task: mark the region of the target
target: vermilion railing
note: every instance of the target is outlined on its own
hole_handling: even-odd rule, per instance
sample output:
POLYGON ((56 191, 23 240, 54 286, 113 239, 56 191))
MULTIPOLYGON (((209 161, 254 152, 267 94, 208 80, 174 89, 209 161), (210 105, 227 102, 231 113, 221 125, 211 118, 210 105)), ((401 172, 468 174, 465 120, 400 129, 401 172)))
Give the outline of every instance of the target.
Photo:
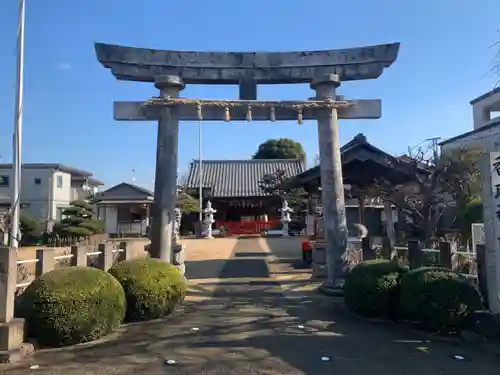
POLYGON ((278 228, 280 225, 280 219, 273 219, 275 220, 261 221, 247 221, 243 222, 239 221, 216 221, 214 229, 219 229, 222 225, 225 229, 229 235, 256 234, 260 234, 264 230, 275 228, 278 228))

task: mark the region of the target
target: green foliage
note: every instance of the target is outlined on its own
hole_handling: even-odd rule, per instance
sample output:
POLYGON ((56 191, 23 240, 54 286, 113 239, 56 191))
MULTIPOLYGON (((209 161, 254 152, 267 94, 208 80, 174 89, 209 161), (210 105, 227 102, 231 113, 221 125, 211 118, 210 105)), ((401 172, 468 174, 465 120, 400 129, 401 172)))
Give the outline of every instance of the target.
POLYGON ((63 227, 65 228, 60 231, 64 235, 62 236, 75 237, 88 237, 92 235, 93 233, 91 230, 82 226, 70 226, 68 227, 63 227))
POLYGON ((345 301, 348 309, 360 314, 370 316, 395 317, 399 310, 399 285, 401 277, 408 272, 407 268, 400 265, 396 262, 384 260, 371 260, 362 263, 353 268, 347 276, 344 288, 345 301))
MULTIPOLYGON (((82 212, 82 208, 78 207, 70 207, 72 206, 65 208, 62 213, 67 216, 73 217, 74 216, 80 217, 80 213, 82 212)), ((67 218, 66 220, 68 220, 67 218)))
POLYGON ((465 208, 465 212, 463 214, 465 217, 469 225, 468 226, 470 229, 470 225, 474 223, 479 223, 483 222, 483 206, 480 198, 474 198, 474 199, 468 202, 465 208))
POLYGON ((109 271, 120 283, 125 291, 127 304, 126 321, 140 321, 154 319, 168 316, 183 301, 186 291, 186 282, 176 267, 163 261, 156 259, 136 259, 122 262, 113 266, 109 271))
POLYGON ((457 224, 461 234, 466 242, 471 236, 471 229, 472 224, 477 223, 483 222, 483 206, 480 198, 474 198, 457 208, 457 224))
POLYGON ((22 235, 21 241, 21 245, 26 245, 30 244, 35 243, 41 239, 42 233, 42 226, 40 221, 23 214, 20 214, 20 228, 22 235))
POLYGON ((265 174, 259 182, 259 186, 262 191, 267 194, 279 197, 283 200, 287 200, 288 203, 296 212, 307 208, 307 195, 304 189, 300 188, 288 189, 283 188, 283 184, 288 177, 284 170, 278 170, 273 173, 265 174))
POLYGON ((121 323, 125 315, 125 294, 118 281, 106 272, 90 267, 68 267, 54 270, 43 275, 30 284, 22 296, 20 304, 20 315, 26 319, 26 325, 29 336, 35 338, 41 346, 63 346, 86 342, 100 338, 109 333, 121 323))
POLYGON ((70 203, 70 206, 64 209, 62 214, 66 217, 54 226, 54 231, 61 236, 74 237, 87 237, 96 233, 101 233, 104 229, 104 222, 92 219, 92 205, 85 201, 81 200, 77 200, 70 203))
POLYGON ((434 267, 416 269, 408 273, 401 280, 400 302, 403 314, 409 319, 421 323, 423 327, 434 332, 450 332, 459 330, 464 327, 467 318, 472 312, 483 309, 482 298, 476 287, 459 274, 444 268, 434 267))
POLYGON ((458 206, 464 207, 472 201, 479 198, 481 194, 480 162, 482 151, 474 149, 460 149, 443 153, 436 163, 436 170, 437 180, 441 190, 451 195, 458 206))
POLYGON ((253 159, 292 159, 297 158, 305 161, 305 153, 301 144, 290 139, 286 138, 281 138, 279 139, 270 139, 260 145, 257 152, 253 157, 253 159))
POLYGON ((92 206, 92 205, 87 202, 83 200, 76 200, 70 203, 73 207, 77 207, 91 212, 93 207, 92 206))
POLYGON ((199 201, 194 198, 190 195, 183 191, 181 191, 178 195, 176 205, 181 211, 183 213, 196 213, 200 211, 199 206, 199 201))

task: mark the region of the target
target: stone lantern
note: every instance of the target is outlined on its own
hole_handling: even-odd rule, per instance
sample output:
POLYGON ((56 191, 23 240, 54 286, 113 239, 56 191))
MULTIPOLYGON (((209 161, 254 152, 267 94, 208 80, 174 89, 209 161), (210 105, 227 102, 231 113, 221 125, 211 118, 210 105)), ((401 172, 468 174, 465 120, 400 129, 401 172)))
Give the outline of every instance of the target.
POLYGON ((282 224, 283 232, 283 236, 287 237, 288 235, 289 237, 289 224, 291 221, 290 215, 293 210, 288 205, 288 203, 285 199, 283 202, 282 208, 280 209, 281 213, 281 218, 280 220, 282 224))
POLYGON ((206 226, 206 238, 210 239, 213 238, 212 235, 212 226, 215 221, 214 218, 214 214, 218 211, 214 209, 213 209, 210 201, 207 201, 206 207, 203 211, 204 215, 205 213, 205 218, 204 223, 206 226))

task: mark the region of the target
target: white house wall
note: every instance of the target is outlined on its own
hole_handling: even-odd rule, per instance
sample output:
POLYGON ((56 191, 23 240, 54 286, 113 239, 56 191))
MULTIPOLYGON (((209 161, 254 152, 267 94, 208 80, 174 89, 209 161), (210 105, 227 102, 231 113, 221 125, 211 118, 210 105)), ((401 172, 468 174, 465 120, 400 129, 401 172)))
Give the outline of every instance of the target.
POLYGON ((57 221, 57 211, 69 206, 69 204, 72 200, 71 183, 71 174, 64 172, 60 171, 56 171, 52 178, 52 187, 53 191, 52 200, 52 208, 53 212, 52 219, 57 221), (62 177, 62 186, 58 188, 58 176, 62 177))
POLYGON ((489 143, 500 138, 500 126, 496 126, 472 134, 464 138, 459 139, 442 145, 442 152, 446 152, 450 151, 454 149, 466 148, 471 149, 479 149, 486 150, 489 143))
MULTIPOLYGON (((81 182, 72 181, 70 173, 52 169, 27 169, 23 168, 21 178, 21 205, 26 207, 20 209, 22 213, 41 220, 57 220, 58 209, 60 210, 69 206, 70 202, 77 199, 82 199, 86 197, 87 193, 83 190, 81 182), (58 187, 58 176, 62 177, 62 186, 58 187), (35 179, 40 179, 40 184, 35 184, 35 179)), ((0 186, 0 195, 8 197, 10 202, 12 198, 13 186, 12 173, 12 169, 0 169, 0 175, 9 178, 9 186, 0 186)))
MULTIPOLYGON (((30 216, 42 219, 47 219, 49 215, 49 200, 51 187, 50 186, 50 177, 53 172, 50 170, 37 169, 29 170, 23 169, 21 179, 21 204, 26 207, 22 208, 22 212, 30 216), (35 184, 35 179, 40 179, 40 184, 35 184)), ((11 198, 13 194, 13 187, 12 170, 8 169, 0 171, 0 176, 9 178, 9 186, 0 186, 0 193, 11 198)))
POLYGON ((485 98, 478 101, 472 104, 473 112, 474 130, 478 129, 486 125, 491 122, 495 118, 492 118, 493 113, 500 111, 500 91, 494 90, 494 92, 490 95, 485 98))

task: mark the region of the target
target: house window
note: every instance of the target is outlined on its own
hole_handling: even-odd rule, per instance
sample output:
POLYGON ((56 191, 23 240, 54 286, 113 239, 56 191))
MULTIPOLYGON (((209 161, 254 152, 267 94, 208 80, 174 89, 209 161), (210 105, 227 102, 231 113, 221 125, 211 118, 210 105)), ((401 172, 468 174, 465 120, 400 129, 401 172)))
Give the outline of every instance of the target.
POLYGON ((34 184, 37 185, 41 185, 41 178, 34 178, 34 184))
POLYGON ((1 175, 3 176, 0 176, 0 187, 8 187, 9 185, 9 176, 5 175, 1 175))
POLYGON ((145 216, 146 212, 144 208, 136 206, 118 206, 117 211, 117 221, 120 223, 126 223, 141 222, 145 216))
POLYGON ((63 177, 62 175, 58 175, 57 177, 56 184, 58 188, 62 188, 63 184, 63 177))

